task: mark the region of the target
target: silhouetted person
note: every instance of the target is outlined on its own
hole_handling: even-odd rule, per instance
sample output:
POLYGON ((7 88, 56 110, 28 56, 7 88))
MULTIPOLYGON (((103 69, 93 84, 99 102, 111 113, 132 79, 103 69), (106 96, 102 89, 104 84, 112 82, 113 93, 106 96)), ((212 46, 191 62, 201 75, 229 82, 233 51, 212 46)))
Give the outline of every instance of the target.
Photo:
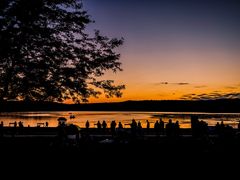
POLYGON ((13 130, 12 134, 13 132, 12 136, 14 136, 17 132, 17 122, 15 120, 13 130))
POLYGON ((21 121, 18 122, 19 128, 23 128, 24 126, 23 127, 23 122, 21 121))
POLYGON ((132 137, 135 137, 137 132, 137 123, 135 119, 132 119, 132 123, 130 124, 131 128, 131 133, 132 137))
POLYGON ((60 147, 66 146, 65 145, 67 139, 66 124, 63 122, 59 122, 59 123, 57 127, 57 134, 58 132, 57 138, 57 142, 59 146, 60 144, 60 147))
POLYGON ((240 131, 240 120, 238 123, 238 131, 240 131))
POLYGON ((216 135, 218 135, 219 137, 220 133, 220 127, 221 129, 219 122, 217 122, 217 124, 215 126, 215 131, 216 135))
POLYGON ((223 128, 225 127, 225 125, 223 121, 221 121, 220 127, 223 128))
POLYGON ((107 124, 105 120, 104 119, 102 123, 102 127, 104 134, 106 132, 107 124))
POLYGON ((4 128, 2 127, 4 127, 3 122, 4 121, 1 121, 0 126, 0 137, 3 137, 4 132, 3 131, 4 128))
POLYGON ((224 138, 225 132, 225 125, 223 121, 221 121, 219 131, 219 136, 222 138, 224 138))
POLYGON ((100 122, 99 120, 97 123, 97 129, 99 129, 99 131, 102 127, 101 123, 100 122))
POLYGON ((174 132, 174 124, 172 123, 172 119, 169 119, 168 123, 166 125, 166 134, 168 137, 172 137, 174 132))
POLYGON ((149 133, 150 127, 150 123, 147 119, 146 122, 146 129, 147 133, 149 133))
POLYGON ((86 141, 90 140, 89 131, 90 124, 88 120, 87 120, 85 124, 85 133, 83 135, 85 140, 88 140, 86 141))
POLYGON ((87 120, 85 124, 85 128, 88 129, 89 129, 90 125, 89 121, 87 120))
POLYGON ((119 129, 123 129, 123 126, 121 122, 120 123, 119 121, 118 126, 119 129))
POLYGON ((118 125, 117 133, 120 139, 120 141, 123 137, 123 133, 124 129, 123 131, 123 126, 121 122, 119 122, 118 125))
POLYGON ((159 132, 159 130, 160 128, 158 120, 156 120, 156 122, 154 124, 154 128, 156 135, 159 135, 160 130, 159 132))
POLYGON ((172 122, 172 119, 169 119, 167 124, 166 125, 166 134, 168 137, 172 137, 173 133, 173 126, 174 126, 172 122))
POLYGON ((164 122, 160 117, 159 128, 160 134, 164 134, 164 122))
POLYGON ((201 120, 199 124, 200 128, 199 126, 200 130, 200 137, 204 137, 208 136, 208 125, 205 121, 201 120))
POLYGON ((23 122, 21 121, 18 122, 19 127, 18 132, 19 133, 21 134, 22 132, 22 130, 24 126, 23 127, 23 122))
POLYGON ((195 137, 199 137, 200 135, 200 123, 198 117, 199 116, 194 115, 192 116, 191 117, 191 124, 192 136, 195 137))
POLYGON ((17 126, 17 122, 15 120, 14 125, 15 129, 17 126))
POLYGON ((180 128, 179 121, 175 121, 177 122, 174 124, 174 136, 177 137, 180 135, 180 128))
POLYGON ((137 125, 137 129, 138 135, 140 135, 141 137, 142 133, 142 126, 140 121, 138 121, 137 125))
POLYGON ((137 124, 138 128, 142 128, 141 122, 139 120, 137 124))
POLYGON ((48 127, 48 123, 47 120, 45 124, 46 126, 47 127, 48 127))
POLYGON ((68 138, 66 138, 67 144, 68 145, 72 146, 73 145, 77 145, 79 143, 80 133, 79 135, 79 130, 77 126, 73 124, 71 124, 65 127, 65 128, 67 136, 69 135, 73 137, 71 138, 66 137, 68 138))
POLYGON ((112 120, 110 126, 112 136, 115 136, 116 134, 116 125, 117 125, 115 121, 116 120, 112 120))
POLYGON ((146 121, 146 128, 149 129, 150 129, 150 123, 147 119, 146 121))

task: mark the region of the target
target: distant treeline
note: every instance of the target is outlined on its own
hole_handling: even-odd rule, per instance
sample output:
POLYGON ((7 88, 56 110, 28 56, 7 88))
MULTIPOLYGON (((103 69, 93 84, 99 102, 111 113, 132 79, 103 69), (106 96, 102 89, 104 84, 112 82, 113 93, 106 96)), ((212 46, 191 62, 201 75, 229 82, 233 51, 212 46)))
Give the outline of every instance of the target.
POLYGON ((223 100, 201 100, 197 101, 183 100, 174 100, 160 101, 156 100, 136 101, 115 102, 111 103, 94 103, 72 104, 66 104, 47 102, 24 102, 20 101, 2 102, 0 104, 0 112, 19 111, 153 111, 176 112, 240 112, 240 99, 225 99, 223 100))

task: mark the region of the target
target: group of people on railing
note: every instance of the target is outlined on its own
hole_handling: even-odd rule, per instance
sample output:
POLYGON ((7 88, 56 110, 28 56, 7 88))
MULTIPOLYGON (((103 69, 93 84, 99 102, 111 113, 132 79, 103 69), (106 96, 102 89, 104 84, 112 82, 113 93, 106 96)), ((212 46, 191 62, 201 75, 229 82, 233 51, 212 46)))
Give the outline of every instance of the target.
MULTIPOLYGON (((15 121, 13 122, 11 122, 7 125, 10 127, 16 127, 14 128, 19 127, 21 128, 26 127, 30 127, 30 125, 26 126, 25 127, 22 121, 17 121, 19 122, 15 121)), ((47 120, 45 123, 41 122, 42 123, 37 123, 36 127, 48 127, 49 124, 47 120)), ((0 127, 4 127, 4 125, 3 121, 1 121, 0 126, 0 127)))
MULTIPOLYGON (((149 133, 157 135, 165 135, 168 137, 176 137, 180 135, 181 134, 180 129, 179 121, 178 120, 174 122, 173 122, 171 118, 167 123, 162 120, 162 118, 159 118, 161 119, 155 121, 154 124, 153 128, 150 128, 150 123, 147 119, 146 122, 146 127, 144 127, 144 132, 141 121, 138 121, 138 122, 134 119, 132 119, 131 123, 124 125, 129 125, 130 128, 124 128, 122 122, 118 122, 118 126, 114 119, 112 120, 110 124, 110 128, 108 128, 108 127, 106 122, 105 120, 101 121, 103 122, 97 121, 96 126, 99 131, 97 132, 102 132, 104 133, 109 132, 107 129, 114 135, 118 132, 122 132, 130 129, 131 135, 136 136, 136 135, 140 136, 144 134, 149 134, 149 133)), ((191 127, 189 132, 190 132, 193 137, 205 137, 209 135, 210 133, 209 127, 207 122, 202 120, 198 120, 198 116, 192 116, 191 119, 191 127)), ((220 137, 227 136, 233 136, 235 131, 232 126, 228 125, 225 125, 223 121, 222 120, 220 124, 218 121, 216 125, 214 128, 214 132, 211 132, 211 133, 220 137)), ((90 123, 87 119, 85 126, 86 130, 90 127, 90 123)), ((238 130, 240 130, 240 122, 238 125, 238 130)))
MULTIPOLYGON (((199 120, 197 116, 192 116, 191 119, 191 124, 192 136, 195 137, 206 137, 210 134, 209 130, 208 125, 205 121, 201 120, 199 120)), ((214 135, 215 135, 220 138, 233 138, 236 133, 236 129, 235 129, 231 126, 228 124, 224 124, 224 121, 221 121, 221 123, 217 122, 212 133, 214 135)), ((238 122, 238 127, 237 131, 240 131, 240 122, 238 122)))
MULTIPOLYGON (((164 135, 168 136, 169 137, 175 137, 181 135, 179 121, 177 121, 173 122, 171 118, 167 123, 162 120, 162 118, 159 118, 161 119, 155 121, 153 127, 154 128, 150 128, 150 123, 147 119, 146 122, 146 126, 143 128, 141 121, 137 121, 134 119, 132 119, 131 123, 125 124, 123 125, 121 121, 120 120, 118 123, 114 120, 110 121, 110 125, 109 129, 107 123, 104 119, 102 122, 98 121, 95 125, 97 129, 98 132, 102 134, 110 132, 113 136, 121 134, 123 134, 126 132, 130 132, 132 136, 140 136, 148 134, 154 134, 159 136, 164 135), (124 125, 129 127, 130 128, 125 128, 124 129, 124 125)), ((191 127, 190 131, 192 136, 195 137, 205 137, 211 134, 217 135, 219 137, 232 137, 235 135, 236 129, 229 125, 224 124, 224 121, 218 122, 216 124, 212 131, 210 132, 207 122, 202 120, 199 120, 198 116, 193 115, 191 118, 191 127)), ((10 123, 9 122, 9 126, 23 128, 24 126, 22 121, 16 122, 10 123)), ((85 129, 89 129, 90 127, 90 122, 87 120, 85 124, 85 129)), ((3 121, 1 121, 0 125, 0 129, 2 133, 3 131, 3 121)), ((47 122, 42 126, 48 127, 48 122, 47 122)), ((238 131, 240 131, 240 121, 238 124, 238 131)), ((65 125, 65 120, 64 123, 65 125)))
MULTIPOLYGON (((178 136, 180 133, 180 128, 179 121, 173 122, 172 119, 169 119, 169 122, 165 124, 163 120, 162 119, 158 120, 155 121, 154 126, 153 128, 150 128, 150 123, 147 119, 146 122, 146 126, 143 132, 143 129, 141 121, 138 121, 138 122, 134 119, 132 119, 131 123, 124 124, 125 126, 129 126, 131 128, 124 128, 122 122, 119 121, 117 124, 115 120, 112 120, 110 123, 110 128, 108 128, 108 126, 105 120, 102 121, 102 124, 100 121, 96 121, 98 122, 94 124, 96 127, 99 133, 108 133, 110 129, 110 133, 111 131, 112 135, 116 135, 117 133, 121 133, 120 134, 127 130, 130 130, 131 135, 134 136, 141 136, 145 134, 153 133, 157 135, 164 135, 166 134, 168 136, 178 136)), ((85 130, 88 130, 90 126, 90 122, 87 120, 85 124, 85 130)))

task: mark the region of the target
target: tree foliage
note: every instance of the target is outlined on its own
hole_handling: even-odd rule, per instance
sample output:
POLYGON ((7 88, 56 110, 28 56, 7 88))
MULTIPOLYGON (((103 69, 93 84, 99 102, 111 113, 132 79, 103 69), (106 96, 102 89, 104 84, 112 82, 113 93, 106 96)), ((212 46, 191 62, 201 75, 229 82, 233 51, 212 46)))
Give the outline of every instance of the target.
POLYGON ((121 71, 120 54, 114 51, 123 43, 123 39, 109 38, 105 36, 101 35, 99 31, 95 31, 95 34, 91 36, 86 30, 86 26, 93 21, 84 9, 80 0, 0 0, 0 100, 21 100, 61 102, 67 99, 71 99, 75 102, 87 101, 91 95, 97 97, 103 92, 109 97, 115 96, 120 97, 125 86, 123 85, 114 85, 114 81, 110 80, 98 80, 102 76, 109 70, 114 72, 121 71))

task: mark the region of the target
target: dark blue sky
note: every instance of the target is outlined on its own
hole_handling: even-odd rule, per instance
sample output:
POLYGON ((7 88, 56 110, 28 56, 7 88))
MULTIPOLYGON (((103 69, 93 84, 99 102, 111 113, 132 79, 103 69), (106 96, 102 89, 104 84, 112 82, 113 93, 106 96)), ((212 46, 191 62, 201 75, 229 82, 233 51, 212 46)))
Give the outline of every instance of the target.
POLYGON ((106 33, 113 35, 126 37, 131 39, 134 38, 139 38, 150 41, 156 38, 167 38, 165 37, 178 38, 175 36, 188 36, 192 37, 196 36, 206 38, 209 36, 217 37, 223 40, 233 42, 239 40, 240 22, 240 1, 236 0, 166 0, 100 0, 85 0, 85 7, 96 21, 95 25, 101 29, 106 33))
MULTIPOLYGON (((89 27, 98 29, 104 34, 111 37, 124 37, 125 42, 121 50, 124 72, 115 77, 120 82, 127 83, 128 91, 134 92, 135 88, 145 86, 154 89, 150 85, 166 81, 175 84, 185 82, 206 88, 194 93, 204 93, 219 90, 226 92, 224 87, 240 83, 240 73, 238 67, 240 67, 240 0, 83 0, 84 7, 96 22, 89 27), (142 76, 141 81, 137 77, 142 76)), ((185 89, 177 87, 169 87, 163 92, 163 87, 154 88, 166 96, 158 97, 156 93, 149 90, 139 98, 143 99, 148 93, 155 94, 156 99, 163 98, 169 99, 179 98, 185 91, 190 92, 191 88, 185 89), (178 94, 178 96, 171 96, 171 94, 178 94)))

